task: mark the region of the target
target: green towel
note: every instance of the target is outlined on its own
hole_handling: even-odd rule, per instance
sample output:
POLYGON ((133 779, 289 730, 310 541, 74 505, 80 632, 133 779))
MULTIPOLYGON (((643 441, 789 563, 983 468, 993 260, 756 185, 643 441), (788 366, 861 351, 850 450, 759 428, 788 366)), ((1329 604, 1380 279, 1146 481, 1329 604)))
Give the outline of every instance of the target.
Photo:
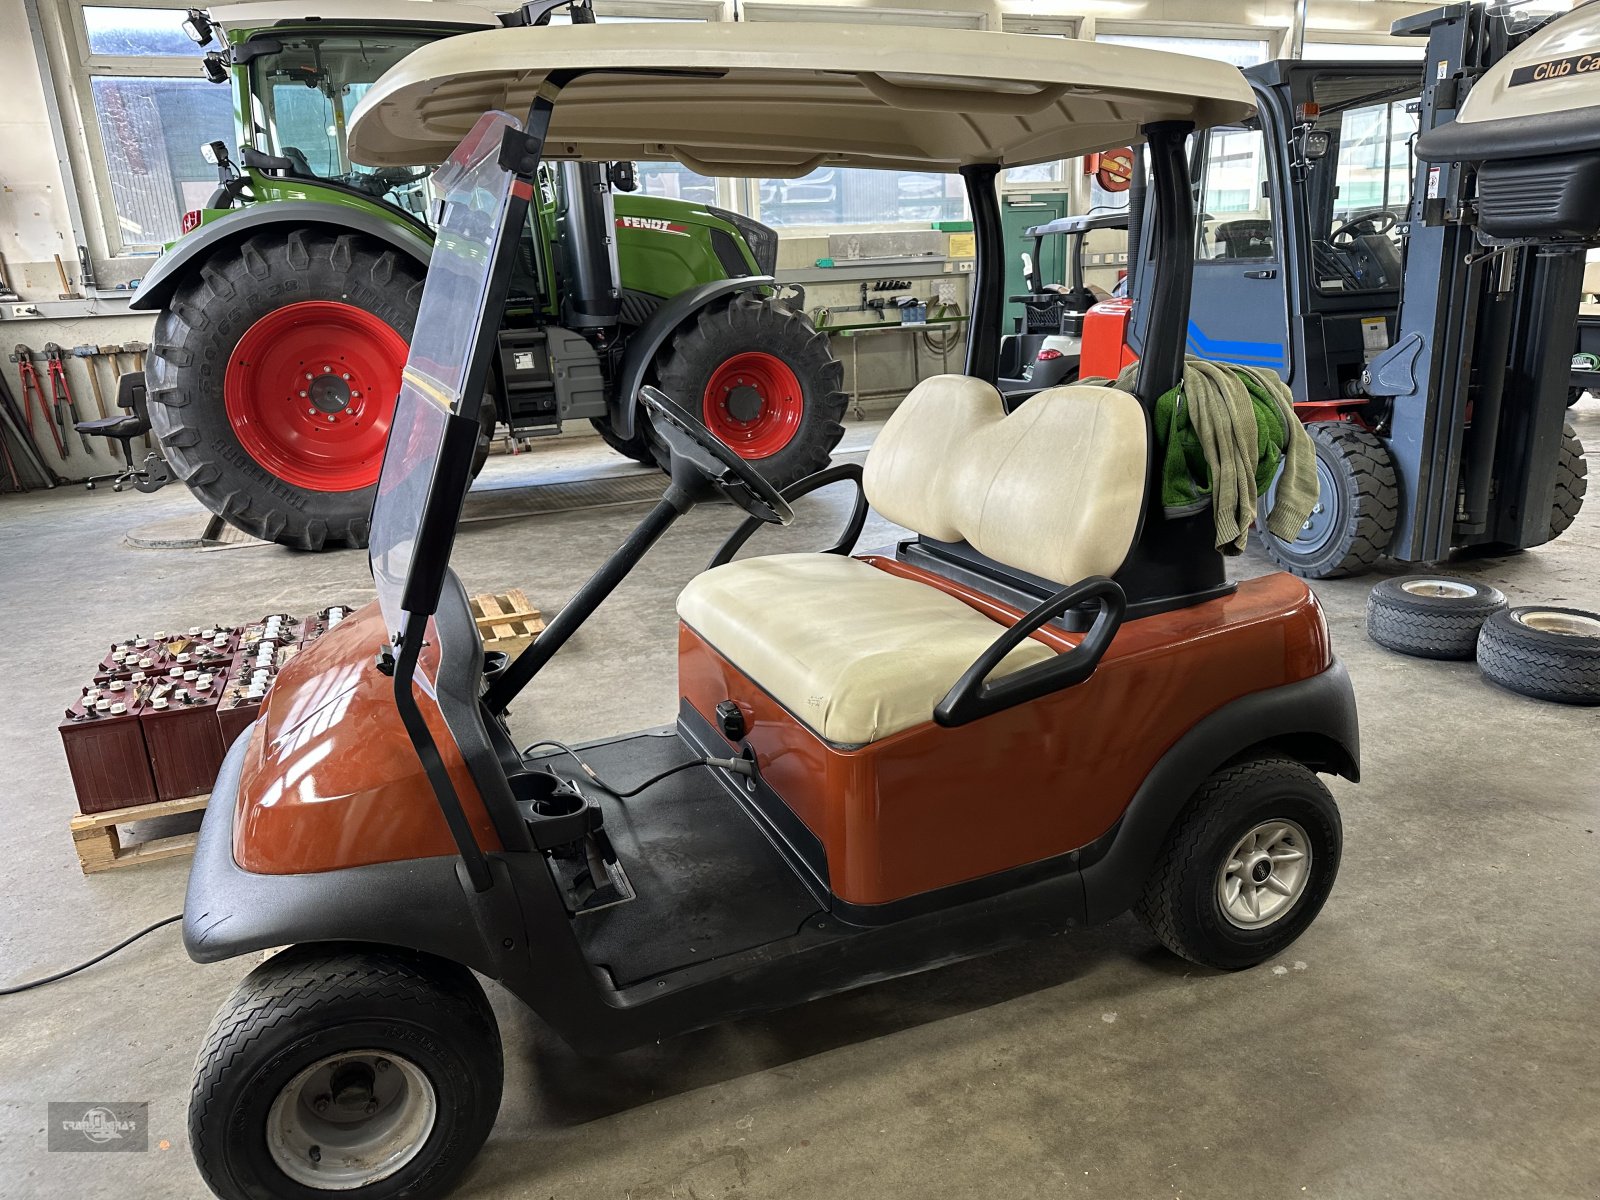
MULTIPOLYGON (((1182 383, 1159 398, 1153 420, 1162 466, 1162 502, 1166 517, 1182 516, 1213 507, 1217 548, 1226 553, 1238 554, 1246 546, 1248 529, 1258 513, 1258 498, 1277 481, 1274 503, 1266 521, 1268 530, 1280 539, 1293 541, 1319 499, 1314 446, 1293 409, 1292 392, 1273 371, 1190 358, 1186 362, 1182 383)), ((1131 391, 1137 379, 1138 363, 1126 368, 1115 382, 1117 387, 1131 391)))

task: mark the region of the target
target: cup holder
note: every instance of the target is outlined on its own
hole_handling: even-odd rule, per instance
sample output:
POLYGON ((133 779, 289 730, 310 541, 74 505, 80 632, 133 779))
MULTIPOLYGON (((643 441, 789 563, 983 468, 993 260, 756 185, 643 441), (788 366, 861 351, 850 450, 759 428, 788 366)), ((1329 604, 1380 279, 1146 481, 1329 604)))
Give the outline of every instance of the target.
POLYGON ((492 682, 496 680, 503 674, 510 664, 510 656, 503 651, 485 651, 483 658, 483 675, 486 681, 492 682))
POLYGON ((586 800, 564 781, 548 771, 533 771, 510 776, 509 781, 515 800, 529 804, 535 815, 542 817, 558 817, 575 815, 586 809, 586 800))

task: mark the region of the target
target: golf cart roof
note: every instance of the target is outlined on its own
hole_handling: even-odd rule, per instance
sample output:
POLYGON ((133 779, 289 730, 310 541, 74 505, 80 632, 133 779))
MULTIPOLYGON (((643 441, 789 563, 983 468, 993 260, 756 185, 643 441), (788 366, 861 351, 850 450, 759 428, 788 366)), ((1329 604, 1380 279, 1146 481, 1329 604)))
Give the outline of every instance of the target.
POLYGON ((439 0, 337 0, 333 3, 311 2, 307 0, 259 0, 252 2, 212 6, 207 11, 210 18, 225 29, 240 30, 263 29, 282 24, 300 25, 312 20, 331 24, 356 23, 366 27, 408 24, 488 29, 500 27, 499 17, 490 7, 439 0))
POLYGON ((1200 127, 1237 122, 1255 112, 1251 91, 1238 69, 1225 63, 1138 48, 1027 35, 863 24, 685 23, 513 28, 469 34, 419 48, 380 78, 356 110, 348 131, 352 159, 375 166, 432 164, 446 157, 484 111, 502 110, 523 118, 540 86, 554 73, 584 72, 560 91, 543 151, 547 158, 674 160, 704 174, 797 177, 824 166, 949 172, 970 164, 1027 165, 1139 141, 1141 126, 1163 120, 1190 120, 1200 127))
POLYGON ((1127 209, 1109 212, 1081 214, 1064 217, 1024 230, 1024 237, 1079 234, 1102 229, 1127 229, 1129 222, 1127 209))

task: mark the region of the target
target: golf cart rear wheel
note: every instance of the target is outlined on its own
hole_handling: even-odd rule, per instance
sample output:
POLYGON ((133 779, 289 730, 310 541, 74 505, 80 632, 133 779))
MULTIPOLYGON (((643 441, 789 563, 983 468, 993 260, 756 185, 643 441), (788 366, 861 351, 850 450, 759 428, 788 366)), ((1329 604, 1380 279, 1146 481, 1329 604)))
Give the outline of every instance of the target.
POLYGON ((404 360, 421 301, 423 267, 405 256, 353 234, 313 229, 268 230, 215 253, 182 282, 156 323, 147 384, 151 425, 173 470, 207 508, 254 537, 302 549, 366 545, 371 504, 404 360))
MULTIPOLYGON (((706 307, 674 336, 666 353, 656 361, 656 379, 662 391, 700 416, 710 430, 742 457, 755 462, 763 476, 780 488, 825 467, 844 430, 841 423, 847 404, 841 363, 832 355, 827 338, 806 316, 777 300, 741 292, 706 307)), ((664 448, 655 445, 656 459, 665 466, 664 448)))
POLYGON ((1360 573, 1371 567, 1388 548, 1399 506, 1395 471, 1387 449, 1373 434, 1350 422, 1325 421, 1306 426, 1315 449, 1320 498, 1295 540, 1287 543, 1266 530, 1266 520, 1275 498, 1276 484, 1261 497, 1256 527, 1264 550, 1277 564, 1305 578, 1331 578, 1360 573))
POLYGON ((1600 705, 1600 613, 1577 609, 1542 606, 1522 606, 1503 611, 1488 619, 1478 635, 1477 658, 1481 674, 1492 683, 1525 696, 1561 703, 1584 705, 1600 705))
POLYGON ((1256 965, 1285 949, 1311 924, 1328 896, 1338 870, 1343 832, 1334 799, 1315 774, 1302 764, 1285 758, 1259 758, 1222 768, 1203 783, 1170 832, 1133 911, 1168 950, 1199 964, 1232 971, 1256 965))
POLYGON ((1435 575, 1413 575, 1382 581, 1370 591, 1367 602, 1367 631, 1372 640, 1388 649, 1412 656, 1443 660, 1469 660, 1475 656, 1479 629, 1487 618, 1506 607, 1506 598, 1498 589, 1469 580, 1435 575))
POLYGON ((500 1099, 503 1067, 498 1029, 481 988, 466 967, 388 948, 302 945, 285 950, 251 972, 220 1011, 198 1059, 189 1115, 189 1140, 205 1183, 223 1200, 309 1200, 335 1195, 368 1200, 425 1200, 450 1191, 494 1125, 500 1099))

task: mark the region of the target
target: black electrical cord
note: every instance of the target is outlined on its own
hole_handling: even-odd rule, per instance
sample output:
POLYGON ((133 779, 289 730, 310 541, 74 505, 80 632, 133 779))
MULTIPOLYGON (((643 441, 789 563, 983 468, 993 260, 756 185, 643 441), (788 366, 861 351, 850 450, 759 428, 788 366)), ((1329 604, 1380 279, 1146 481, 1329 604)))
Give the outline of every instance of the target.
POLYGON ((154 931, 181 920, 182 912, 149 925, 108 949, 82 963, 44 977, 0 989, 0 996, 12 995, 66 978, 100 962, 154 931))
POLYGON ((537 749, 548 747, 558 749, 573 760, 595 785, 618 799, 632 798, 660 781, 680 772, 697 767, 719 767, 744 774, 754 774, 753 765, 744 759, 719 759, 710 757, 690 760, 676 765, 648 778, 627 790, 619 789, 607 782, 569 746, 556 740, 548 739, 532 743, 521 751, 523 759, 537 749))

